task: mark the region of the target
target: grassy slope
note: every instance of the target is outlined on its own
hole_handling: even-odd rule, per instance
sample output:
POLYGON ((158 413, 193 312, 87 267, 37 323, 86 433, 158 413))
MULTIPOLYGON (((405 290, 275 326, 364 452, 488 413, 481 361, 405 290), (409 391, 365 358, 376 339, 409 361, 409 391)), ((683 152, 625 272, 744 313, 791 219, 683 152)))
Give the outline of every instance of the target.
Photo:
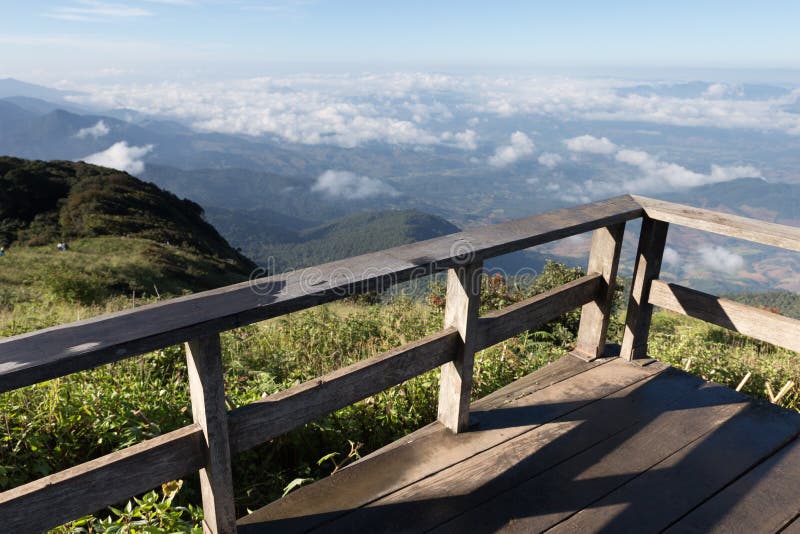
MULTIPOLYGON (((0 410, 8 434, 0 443, 0 488, 6 488, 187 424, 190 419, 184 357, 180 347, 170 347, 158 352, 1 395, 0 410)), ((440 287, 428 301, 399 301, 370 306, 350 301, 327 305, 222 334, 226 389, 232 406, 239 406, 438 330, 442 322, 440 287)), ((335 468, 331 460, 317 464, 317 459, 336 451, 335 462, 352 462, 350 439, 363 455, 435 418, 438 379, 436 370, 356 404, 235 458, 237 501, 242 513, 279 496, 283 488, 295 478, 319 478, 335 468)), ((664 312, 654 315, 650 354, 682 368, 692 356, 691 372, 734 388, 748 371, 754 373, 744 392, 763 398, 768 380, 776 391, 789 379, 800 382, 800 365, 793 354, 766 346, 680 316, 664 312)), ((570 337, 562 328, 549 328, 549 334, 525 334, 481 352, 476 358, 474 398, 480 397, 561 355, 570 337)), ((508 288, 495 278, 483 290, 484 311, 509 304, 508 288)), ((175 503, 199 503, 196 485, 190 478, 175 503)), ((112 300, 98 307, 73 306, 69 313, 94 314, 126 303, 112 300)), ((46 323, 65 309, 27 308, 31 317, 46 323)), ((564 281, 564 273, 557 270, 554 277, 540 279, 531 290, 539 291, 564 281)), ((619 340, 622 328, 621 317, 612 321, 611 340, 619 340)), ((794 389, 781 404, 797 410, 798 395, 794 389)), ((196 525, 198 515, 168 509, 196 525)), ((35 270, 38 258, 33 255, 19 265, 35 270)), ((92 241, 86 244, 87 250, 74 252, 91 258, 92 241)), ((573 313, 567 324, 573 330, 578 316, 573 313)), ((36 326, 17 324, 20 331, 36 326)), ((64 315, 57 323, 71 318, 64 315)))
POLYGON ((246 278, 240 270, 231 265, 232 261, 145 239, 106 236, 80 239, 70 242, 70 249, 64 252, 58 251, 54 246, 12 247, 0 260, 0 335, 11 335, 24 331, 79 319, 82 315, 100 313, 128 305, 132 299, 152 298, 158 295, 177 295, 227 285, 241 281, 246 278))

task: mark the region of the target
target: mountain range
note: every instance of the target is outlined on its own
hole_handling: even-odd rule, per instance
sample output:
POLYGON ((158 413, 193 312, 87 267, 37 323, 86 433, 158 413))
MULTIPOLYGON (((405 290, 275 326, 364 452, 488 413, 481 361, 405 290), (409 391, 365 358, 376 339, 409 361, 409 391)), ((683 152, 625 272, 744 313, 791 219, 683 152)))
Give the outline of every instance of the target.
MULTIPOLYGON (((297 144, 273 137, 205 132, 190 123, 124 109, 89 108, 74 104, 75 94, 9 80, 0 80, 0 153, 35 159, 79 160, 103 153, 107 165, 136 164, 138 177, 202 206, 206 217, 229 242, 256 261, 283 270, 435 236, 471 226, 507 220, 580 202, 586 199, 567 200, 564 191, 591 181, 586 177, 614 175, 615 170, 603 155, 574 155, 549 172, 544 166, 516 165, 494 168, 483 163, 492 154, 491 147, 479 146, 473 153, 444 146, 419 147, 374 143, 347 148, 337 146, 297 144), (123 157, 134 148, 141 154, 128 161, 113 151, 116 146, 123 157), (326 173, 339 182, 321 184, 326 173)), ((790 254, 699 234, 674 227, 670 233, 671 257, 683 260, 664 267, 666 274, 706 290, 729 291, 773 289, 800 289, 800 266, 790 254), (725 273, 704 264, 714 260, 708 250, 734 260, 725 273)), ((755 178, 743 178, 720 183, 680 189, 649 196, 800 226, 797 202, 800 184, 755 178)), ((662 126, 655 132, 642 124, 605 121, 591 125, 609 132, 620 145, 634 146, 646 140, 653 151, 686 150, 684 141, 691 138, 697 153, 687 153, 688 160, 713 150, 772 152, 777 135, 750 133, 746 139, 727 130, 662 126)), ((584 265, 589 245, 577 238, 497 260, 494 265, 512 271, 522 267, 540 268, 547 256, 584 265)), ((696 98, 709 86, 695 82, 668 86, 644 85, 624 89, 634 95, 696 98)), ((586 131, 586 123, 557 121, 551 117, 539 117, 537 144, 586 131)), ((742 85, 740 97, 758 100, 784 95, 787 91, 770 86, 742 85)), ((629 242, 635 242, 635 224, 629 242)))

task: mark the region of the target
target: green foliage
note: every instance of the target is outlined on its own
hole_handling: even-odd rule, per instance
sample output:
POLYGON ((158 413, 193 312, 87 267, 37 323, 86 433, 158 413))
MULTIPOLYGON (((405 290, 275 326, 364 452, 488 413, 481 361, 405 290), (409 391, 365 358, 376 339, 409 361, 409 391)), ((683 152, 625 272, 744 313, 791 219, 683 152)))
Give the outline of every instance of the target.
POLYGON ((280 215, 259 210, 252 215, 247 211, 215 215, 213 221, 217 228, 248 255, 259 263, 279 272, 316 265, 327 262, 457 232, 458 228, 442 218, 415 210, 387 210, 379 212, 366 212, 345 216, 319 226, 305 228, 295 221, 289 222, 294 226, 287 226, 280 215))
POLYGON ((230 247, 211 225, 203 219, 203 212, 199 205, 160 189, 156 185, 139 180, 123 172, 87 164, 62 161, 46 162, 0 157, 0 244, 42 245, 49 244, 54 245, 56 240, 104 236, 122 236, 152 240, 158 243, 166 243, 207 256, 231 260, 229 268, 247 276, 254 265, 230 247))
MULTIPOLYGON (((775 394, 789 380, 800 385, 800 364, 795 353, 692 319, 667 312, 654 313, 649 341, 649 351, 652 356, 679 368, 684 368, 691 357, 689 371, 705 379, 735 388, 749 371, 752 376, 741 391, 754 397, 769 400, 766 385, 769 381, 775 394)), ((781 406, 800 411, 800 392, 796 386, 780 401, 781 406)))
MULTIPOLYGON (((513 304, 573 281, 585 275, 583 268, 573 268, 548 260, 540 274, 533 281, 509 279, 500 274, 484 275, 481 281, 481 314, 513 304)), ((580 310, 575 310, 543 326, 536 335, 539 339, 545 339, 565 347, 574 341, 580 320, 580 310)), ((432 285, 429 298, 430 303, 440 312, 444 310, 446 289, 443 281, 432 285)))
POLYGON ((800 295, 785 291, 772 291, 761 293, 745 293, 725 295, 725 297, 742 303, 761 308, 793 318, 800 319, 800 295))
POLYGON ((161 496, 154 490, 138 498, 133 498, 120 508, 110 507, 108 516, 101 518, 86 516, 54 530, 55 533, 115 534, 180 532, 196 534, 202 534, 203 530, 202 524, 203 516, 202 509, 194 505, 180 506, 172 503, 181 488, 183 481, 173 481, 162 485, 161 496))
POLYGON ((185 249, 144 239, 105 236, 71 241, 69 251, 59 251, 53 246, 34 247, 30 246, 14 247, 0 258, 0 325, 3 308, 7 308, 15 319, 24 314, 22 308, 28 303, 47 308, 52 302, 85 305, 100 304, 117 295, 132 297, 181 295, 185 292, 201 291, 239 282, 247 278, 231 261, 185 249))
MULTIPOLYGON (((0 395, 0 489, 7 489, 185 425, 191 421, 185 359, 181 346, 171 348, 0 395)), ((437 286, 426 302, 401 296, 379 303, 349 299, 223 333, 222 341, 226 391, 231 407, 237 407, 440 330, 442 322, 442 286, 437 286)), ((236 497, 239 515, 280 497, 299 486, 326 475, 435 419, 438 393, 438 370, 431 371, 233 457, 236 497)), ((800 383, 800 369, 792 354, 669 313, 656 313, 652 321, 651 354, 683 368, 687 355, 693 356, 691 371, 734 388, 748 370, 754 374, 744 391, 763 398, 766 380, 777 390, 788 378, 800 383)), ((182 489, 174 483, 60 528, 61 532, 122 532, 195 531, 201 523, 197 477, 186 478, 182 489)), ((476 355, 472 396, 477 399, 563 355, 576 334, 577 314, 490 347, 476 355)), ((482 279, 482 313, 497 309, 580 277, 583 271, 549 263, 538 279, 528 284, 495 276, 482 279)), ((77 305, 30 306, 25 302, 11 303, 17 313, 0 317, 0 336, 63 322, 69 313, 97 314, 127 305, 123 298, 85 307, 77 305)), ((797 410, 798 394, 794 389, 781 404, 797 410)))

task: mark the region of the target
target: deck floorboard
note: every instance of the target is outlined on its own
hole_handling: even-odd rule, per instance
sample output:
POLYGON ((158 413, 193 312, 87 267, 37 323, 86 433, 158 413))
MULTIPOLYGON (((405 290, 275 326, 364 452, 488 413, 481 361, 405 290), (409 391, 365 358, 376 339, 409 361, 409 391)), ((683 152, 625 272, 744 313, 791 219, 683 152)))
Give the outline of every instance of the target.
POLYGON ((687 373, 656 363, 642 367, 614 358, 588 363, 569 355, 479 401, 472 406, 475 425, 469 432, 454 435, 436 422, 372 454, 340 472, 301 489, 239 520, 239 532, 302 532, 312 530, 330 532, 416 532, 433 530, 446 532, 539 531, 620 531, 655 532, 671 526, 674 532, 726 531, 725 525, 746 525, 749 532, 774 532, 792 523, 800 508, 800 491, 796 482, 800 471, 800 414, 758 402, 722 386, 707 383, 687 373))

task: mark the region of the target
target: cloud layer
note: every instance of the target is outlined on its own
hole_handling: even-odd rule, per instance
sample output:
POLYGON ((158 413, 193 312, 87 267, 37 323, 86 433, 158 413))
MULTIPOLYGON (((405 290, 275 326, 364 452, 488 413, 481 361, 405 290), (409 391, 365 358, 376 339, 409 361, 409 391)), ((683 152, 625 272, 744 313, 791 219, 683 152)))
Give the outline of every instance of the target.
MULTIPOLYGON (((625 193, 654 193, 684 189, 749 177, 764 177, 759 169, 751 165, 725 165, 711 164, 708 173, 695 171, 676 163, 665 161, 649 152, 621 147, 606 137, 599 138, 589 135, 583 135, 562 141, 567 149, 576 153, 588 153, 605 156, 634 170, 623 171, 598 178, 591 178, 581 182, 572 182, 559 187, 561 199, 571 202, 587 202, 593 199, 625 193)), ((552 169, 563 160, 548 157, 546 161, 552 169)))
MULTIPOLYGON (((536 115, 564 120, 623 121, 664 125, 754 129, 800 135, 800 114, 791 111, 800 101, 800 88, 764 98, 749 97, 734 86, 711 84, 695 94, 676 96, 658 84, 652 84, 652 91, 632 90, 639 86, 630 81, 527 76, 501 77, 399 72, 395 73, 348 75, 309 74, 277 77, 264 77, 216 82, 99 85, 79 88, 86 93, 70 98, 76 102, 111 108, 129 108, 146 114, 164 115, 187 122, 199 130, 260 136, 274 136, 291 143, 324 144, 353 147, 376 142, 422 146, 440 145, 475 151, 479 140, 485 137, 480 129, 484 121, 536 115)), ((610 140, 601 137, 581 136, 569 139, 568 150, 607 155, 615 150, 610 140)))
POLYGON ((154 145, 136 146, 130 146, 125 140, 114 144, 104 151, 89 155, 82 159, 84 162, 124 171, 134 175, 143 173, 145 164, 142 158, 152 151, 154 145))
POLYGON ((584 135, 565 140, 564 143, 569 151, 579 153, 602 154, 610 154, 616 151, 617 146, 605 137, 598 138, 590 135, 584 135))
POLYGON ((312 191, 321 193, 329 197, 356 200, 382 196, 394 197, 399 195, 398 191, 389 185, 379 180, 347 171, 335 170, 327 170, 319 176, 312 187, 312 191))
POLYGON ((111 131, 102 119, 92 126, 80 129, 75 135, 76 138, 81 138, 92 137, 96 139, 105 136, 111 131))
POLYGON ((704 246, 699 249, 700 259, 703 265, 710 269, 728 274, 734 274, 744 267, 744 258, 740 255, 732 252, 728 249, 722 246, 704 246))
POLYGON ((517 131, 510 135, 510 144, 498 147, 493 155, 488 159, 488 163, 495 167, 505 167, 515 162, 524 157, 531 155, 534 151, 535 145, 526 134, 520 131, 517 131))
POLYGON ((563 160, 562 156, 556 153, 545 152, 540 155, 537 160, 539 164, 550 169, 557 167, 563 160))

